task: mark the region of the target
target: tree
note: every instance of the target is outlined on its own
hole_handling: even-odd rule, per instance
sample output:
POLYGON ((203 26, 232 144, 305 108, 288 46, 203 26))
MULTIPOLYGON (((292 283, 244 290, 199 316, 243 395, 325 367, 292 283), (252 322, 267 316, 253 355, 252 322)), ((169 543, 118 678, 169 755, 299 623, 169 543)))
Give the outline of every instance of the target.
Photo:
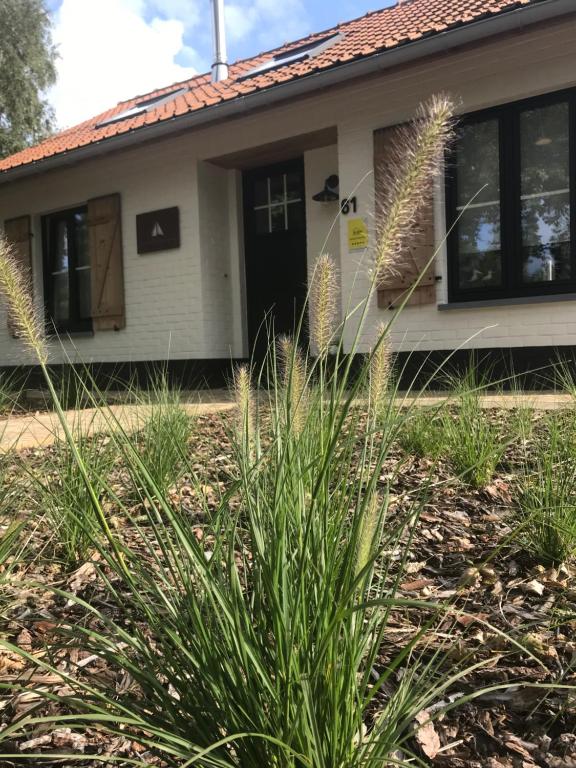
POLYGON ((54 113, 46 98, 46 91, 56 80, 55 58, 56 52, 51 35, 51 22, 43 0, 0 0, 0 157, 4 157, 39 141, 51 133, 54 122, 54 113))

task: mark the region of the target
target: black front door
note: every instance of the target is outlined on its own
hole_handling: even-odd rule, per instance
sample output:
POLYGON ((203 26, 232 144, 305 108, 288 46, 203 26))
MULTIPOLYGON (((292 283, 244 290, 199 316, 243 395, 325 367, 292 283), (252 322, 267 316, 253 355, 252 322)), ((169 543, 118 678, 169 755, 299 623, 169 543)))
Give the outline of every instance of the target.
POLYGON ((245 255, 246 270, 248 325, 250 348, 258 358, 262 358, 268 348, 268 334, 292 334, 298 324, 305 304, 307 276, 304 164, 300 159, 244 173, 245 255))

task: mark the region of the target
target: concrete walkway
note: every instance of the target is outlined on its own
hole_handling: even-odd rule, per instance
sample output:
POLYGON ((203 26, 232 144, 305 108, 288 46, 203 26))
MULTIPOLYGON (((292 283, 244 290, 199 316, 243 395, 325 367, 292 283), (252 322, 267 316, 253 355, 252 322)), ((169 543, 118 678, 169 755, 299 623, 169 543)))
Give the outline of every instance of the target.
MULTIPOLYGON (((50 412, 38 413, 32 414, 13 415, 0 419, 0 453, 48 446, 64 434, 56 413, 50 412)), ((71 410, 66 412, 67 423, 71 430, 89 435, 115 428, 123 429, 128 432, 136 430, 146 418, 149 406, 141 405, 117 404, 102 410, 91 408, 79 410, 71 410)), ((223 390, 216 390, 190 394, 184 397, 184 407, 192 415, 222 412, 234 407, 229 393, 223 390)))
MULTIPOLYGON (((57 417, 54 413, 37 413, 33 414, 14 415, 0 419, 0 452, 49 446, 63 433, 57 417)), ((80 429, 83 434, 93 434, 113 428, 121 428, 129 432, 139 428, 147 414, 148 406, 120 404, 109 406, 104 412, 94 408, 75 411, 66 411, 67 422, 72 430, 80 429)), ((566 407, 575 401, 570 395, 551 392, 543 393, 512 393, 482 396, 482 405, 487 408, 501 408, 530 407, 536 410, 550 410, 566 407)), ((230 411, 234 406, 229 392, 222 390, 208 390, 185 394, 183 400, 186 409, 192 416, 230 411)), ((418 405, 436 405, 447 399, 445 394, 428 394, 417 398, 418 405)), ((414 395, 396 400, 400 406, 414 403, 414 395)))

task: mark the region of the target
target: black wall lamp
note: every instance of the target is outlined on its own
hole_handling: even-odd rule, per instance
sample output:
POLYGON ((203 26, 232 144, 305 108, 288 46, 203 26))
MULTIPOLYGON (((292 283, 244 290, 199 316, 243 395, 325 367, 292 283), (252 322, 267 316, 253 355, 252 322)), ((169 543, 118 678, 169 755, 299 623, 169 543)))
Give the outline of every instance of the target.
POLYGON ((333 174, 326 178, 323 190, 313 196, 313 200, 317 202, 334 202, 339 200, 339 175, 333 174))

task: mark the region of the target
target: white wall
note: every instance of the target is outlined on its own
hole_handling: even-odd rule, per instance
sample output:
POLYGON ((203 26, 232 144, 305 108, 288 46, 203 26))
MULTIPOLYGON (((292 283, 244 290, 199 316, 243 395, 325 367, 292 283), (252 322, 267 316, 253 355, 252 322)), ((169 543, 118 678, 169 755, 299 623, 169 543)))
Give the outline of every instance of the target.
POLYGON ((232 327, 233 308, 232 303, 232 277, 230 259, 230 234, 231 202, 229 192, 229 176, 231 172, 206 162, 199 162, 198 169, 199 233, 201 260, 201 303, 205 358, 230 358, 234 356, 234 341, 229 332, 232 327))
MULTIPOLYGON (((196 206, 196 168, 192 154, 179 145, 152 145, 146 151, 120 154, 55 173, 41 176, 34 182, 14 184, 0 192, 0 216, 2 220, 24 214, 32 214, 33 241, 33 268, 35 295, 42 301, 42 263, 40 218, 42 214, 85 203, 91 197, 116 192, 121 192, 126 302, 126 330, 101 332, 90 338, 77 338, 62 345, 53 342, 52 361, 59 361, 71 357, 91 361, 147 360, 204 355, 200 260, 192 257, 198 242, 198 212, 196 206), (136 214, 170 206, 180 206, 181 249, 140 256, 136 252, 136 214)), ((28 359, 20 342, 11 338, 7 332, 3 307, 0 313, 0 365, 24 363, 28 359)))
MULTIPOLYGON (((332 221, 332 211, 309 199, 330 173, 339 172, 342 196, 355 192, 359 206, 358 215, 373 221, 373 130, 410 118, 419 102, 438 90, 447 91, 459 99, 461 112, 576 85, 576 21, 570 19, 558 24, 529 29, 471 50, 448 54, 340 88, 319 92, 315 96, 167 140, 0 187, 0 220, 29 213, 33 216, 35 292, 41 302, 42 290, 39 216, 83 202, 92 196, 121 192, 127 313, 126 330, 100 333, 64 346, 85 361, 142 360, 239 356, 246 351, 239 175, 205 162, 218 156, 337 125, 339 145, 305 153, 309 258, 318 253, 332 221), (135 217, 140 212, 174 205, 180 207, 182 248, 141 257, 136 254, 135 217)), ((576 344, 576 307, 570 302, 440 312, 435 305, 407 308, 397 323, 392 339, 397 349, 448 349, 460 344, 480 347, 576 344)), ((368 253, 348 252, 345 217, 329 239, 328 250, 338 259, 341 271, 343 312, 365 296, 368 253)), ((0 311, 0 365, 26 362, 22 346, 7 335, 4 313, 0 311)), ((388 310, 380 310, 371 303, 362 347, 369 348, 372 331, 381 319, 389 319, 388 310)), ((438 302, 446 299, 445 251, 437 268, 443 279, 438 286, 438 302)), ((439 239, 443 235, 442 195, 436 201, 439 239)), ((63 359, 62 350, 54 349, 53 360, 63 359)))
MULTIPOLYGON (((352 189, 366 175, 358 194, 362 214, 373 222, 374 210, 373 155, 373 130, 408 119, 421 101, 438 91, 449 92, 458 102, 461 113, 576 85, 576 22, 573 18, 547 28, 541 25, 536 29, 520 30, 516 35, 481 46, 474 50, 441 56, 356 87, 338 125, 340 178, 342 192, 352 189)), ((576 305, 572 302, 547 303, 493 308, 439 311, 436 305, 406 308, 396 323, 392 336, 394 348, 398 350, 451 349, 459 346, 474 348, 567 345, 576 344, 576 305)), ((361 254, 345 251, 346 223, 343 219, 341 226, 343 284, 349 288, 349 302, 351 307, 365 294, 367 282, 358 266, 361 254)), ((363 337, 363 349, 369 348, 372 334, 379 321, 389 319, 389 310, 378 310, 375 299, 371 304, 363 337)), ((436 271, 442 278, 437 287, 437 303, 445 303, 447 296, 446 250, 443 246, 436 271)), ((442 190, 439 184, 436 199, 437 241, 441 241, 445 233, 442 190)), ((348 339, 354 330, 351 323, 348 328, 348 339)))
POLYGON ((338 153, 337 144, 308 151, 304 154, 305 167, 306 212, 307 236, 308 277, 311 281, 316 259, 322 254, 328 254, 335 262, 338 272, 341 273, 339 217, 339 202, 327 203, 321 203, 313 201, 312 196, 323 189, 327 177, 338 173, 338 153))

